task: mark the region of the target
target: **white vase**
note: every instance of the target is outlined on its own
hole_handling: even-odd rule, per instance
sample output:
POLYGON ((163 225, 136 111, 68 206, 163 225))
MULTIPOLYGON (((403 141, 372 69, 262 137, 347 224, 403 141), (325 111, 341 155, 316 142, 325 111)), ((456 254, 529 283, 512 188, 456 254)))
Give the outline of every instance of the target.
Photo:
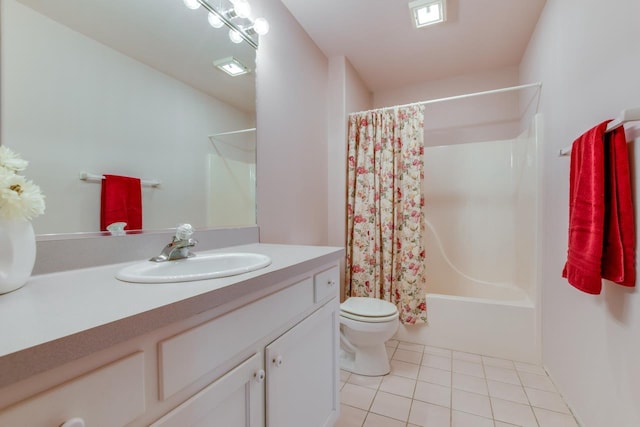
POLYGON ((31 222, 26 220, 14 220, 0 219, 0 294, 10 292, 21 287, 27 282, 31 275, 35 261, 36 250, 35 237, 34 231, 31 222))

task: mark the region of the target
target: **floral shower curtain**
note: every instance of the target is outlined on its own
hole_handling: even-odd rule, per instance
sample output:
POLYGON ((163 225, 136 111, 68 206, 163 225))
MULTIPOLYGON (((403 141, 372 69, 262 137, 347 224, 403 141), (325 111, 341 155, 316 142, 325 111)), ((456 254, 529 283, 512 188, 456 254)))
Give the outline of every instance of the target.
POLYGON ((347 296, 363 296, 384 299, 397 305, 401 321, 406 324, 426 323, 426 304, 424 288, 424 268, 425 254, 422 241, 424 229, 424 204, 423 183, 424 179, 423 138, 424 106, 414 105, 352 114, 349 119, 348 159, 347 232, 347 251, 346 290, 347 296))

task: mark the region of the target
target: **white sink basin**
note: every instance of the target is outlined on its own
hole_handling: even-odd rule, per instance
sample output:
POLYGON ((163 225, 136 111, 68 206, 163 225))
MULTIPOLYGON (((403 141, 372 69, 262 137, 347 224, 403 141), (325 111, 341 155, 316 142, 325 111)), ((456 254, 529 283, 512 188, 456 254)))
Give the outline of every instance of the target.
POLYGON ((261 269, 271 264, 271 259, 265 255, 254 253, 218 253, 214 254, 198 255, 186 259, 160 262, 145 261, 125 267, 116 274, 116 278, 123 281, 141 283, 163 283, 192 281, 231 276, 261 269))

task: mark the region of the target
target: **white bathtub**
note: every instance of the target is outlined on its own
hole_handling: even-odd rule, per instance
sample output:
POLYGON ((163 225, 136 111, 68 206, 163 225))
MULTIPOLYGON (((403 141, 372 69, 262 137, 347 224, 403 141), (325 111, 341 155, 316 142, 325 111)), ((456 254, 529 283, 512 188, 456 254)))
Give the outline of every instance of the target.
POLYGON ((438 347, 448 348, 460 351, 534 363, 539 361, 536 342, 536 327, 534 306, 527 295, 517 289, 493 289, 488 286, 474 286, 468 291, 476 296, 464 296, 426 293, 428 325, 401 325, 396 335, 396 339, 438 347), (487 298, 478 297, 484 287, 487 298))

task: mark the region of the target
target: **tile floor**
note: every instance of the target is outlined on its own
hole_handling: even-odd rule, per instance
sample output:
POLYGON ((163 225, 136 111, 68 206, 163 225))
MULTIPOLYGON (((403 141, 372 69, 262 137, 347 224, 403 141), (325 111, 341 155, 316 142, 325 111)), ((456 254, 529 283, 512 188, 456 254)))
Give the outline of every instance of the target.
POLYGON ((391 374, 381 377, 366 377, 341 371, 341 414, 335 427, 545 427, 579 427, 554 385, 540 366, 438 348, 401 342, 392 340, 387 343, 391 366, 391 374))

